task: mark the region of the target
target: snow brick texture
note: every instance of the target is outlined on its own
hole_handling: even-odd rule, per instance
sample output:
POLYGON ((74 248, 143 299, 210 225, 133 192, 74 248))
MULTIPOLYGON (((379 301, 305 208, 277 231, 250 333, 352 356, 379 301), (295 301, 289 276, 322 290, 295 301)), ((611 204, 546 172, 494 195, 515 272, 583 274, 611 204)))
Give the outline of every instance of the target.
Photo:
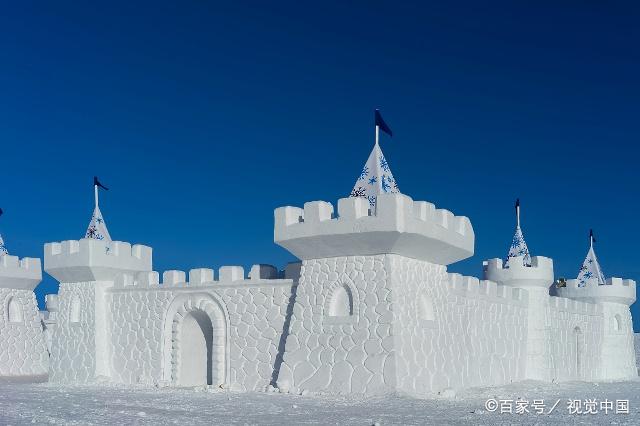
POLYGON ((41 281, 42 275, 40 259, 30 258, 19 259, 17 256, 4 255, 0 257, 0 376, 47 376, 49 360, 41 322, 33 289, 41 281))
POLYGON ((395 255, 345 257, 304 261, 283 362, 278 381, 281 391, 304 392, 379 394, 397 391, 419 395, 451 388, 504 384, 522 377, 524 366, 522 355, 525 348, 525 336, 521 331, 526 325, 526 297, 524 292, 513 293, 507 288, 500 289, 492 282, 479 283, 477 279, 446 274, 446 267, 395 255), (342 311, 336 308, 335 303, 344 303, 347 307, 342 311), (338 295, 346 290, 348 297, 341 299, 338 295), (476 286, 475 291, 466 287, 466 282, 476 286), (336 316, 341 311, 348 314, 336 316))

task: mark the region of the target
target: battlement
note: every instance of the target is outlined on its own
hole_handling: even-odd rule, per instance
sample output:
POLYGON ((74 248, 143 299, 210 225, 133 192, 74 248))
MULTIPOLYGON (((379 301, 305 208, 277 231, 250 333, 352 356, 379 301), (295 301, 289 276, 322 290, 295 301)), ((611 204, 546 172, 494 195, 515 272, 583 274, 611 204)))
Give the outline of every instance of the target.
POLYGON ((223 266, 218 269, 217 280, 214 269, 204 268, 191 269, 188 274, 183 271, 175 270, 170 270, 163 272, 161 281, 159 272, 153 271, 145 271, 137 273, 133 279, 119 278, 116 282, 116 288, 136 287, 141 288, 177 288, 184 287, 188 288, 227 285, 261 285, 266 284, 270 285, 285 284, 290 285, 292 281, 297 283, 299 276, 299 268, 295 268, 296 264, 290 264, 285 271, 280 271, 272 265, 258 264, 252 266, 247 276, 242 266, 223 266))
POLYGON ((499 284, 493 281, 487 280, 481 280, 475 277, 465 276, 455 273, 448 273, 449 287, 453 293, 466 297, 473 298, 484 298, 495 299, 495 301, 502 303, 514 304, 527 307, 528 303, 528 294, 526 290, 511 287, 499 284))
POLYGON ((553 286, 554 293, 561 297, 583 301, 591 303, 607 302, 624 304, 629 306, 635 302, 636 298, 636 283, 634 280, 617 278, 612 277, 607 279, 605 285, 599 285, 597 279, 587 280, 585 287, 579 287, 579 281, 575 279, 566 280, 566 287, 558 287, 557 284, 553 286))
POLYGON ((447 265, 472 256, 474 251, 474 232, 468 217, 456 216, 448 210, 436 209, 433 204, 422 201, 414 201, 406 195, 388 193, 378 195, 376 211, 371 210, 367 199, 359 197, 342 198, 338 202, 338 216, 334 216, 334 208, 332 204, 322 201, 304 203, 304 209, 289 206, 277 208, 275 213, 274 241, 301 259, 308 259, 357 255, 396 254, 437 264, 447 265))
POLYGON ((553 282, 554 277, 553 266, 553 260, 549 258, 541 256, 535 256, 531 257, 531 266, 527 266, 523 264, 524 256, 512 257, 505 265, 502 259, 496 258, 488 260, 483 262, 483 268, 484 278, 490 280, 506 285, 514 287, 535 287, 548 288, 553 282))
POLYGON ((59 309, 59 299, 57 294, 48 294, 46 295, 45 296, 45 306, 47 311, 50 312, 57 312, 59 309))
POLYGON ((602 306, 598 304, 561 297, 553 296, 549 298, 549 305, 553 310, 578 314, 597 315, 602 315, 602 306))
POLYGON ((109 242, 87 238, 79 240, 73 240, 45 244, 44 250, 45 271, 61 282, 114 281, 119 273, 136 273, 142 271, 150 271, 152 267, 152 248, 142 245, 131 246, 131 243, 117 241, 109 242))
POLYGON ((23 290, 32 290, 42 281, 42 270, 40 258, 23 258, 21 259, 16 256, 5 255, 0 257, 0 288, 9 288, 23 290))

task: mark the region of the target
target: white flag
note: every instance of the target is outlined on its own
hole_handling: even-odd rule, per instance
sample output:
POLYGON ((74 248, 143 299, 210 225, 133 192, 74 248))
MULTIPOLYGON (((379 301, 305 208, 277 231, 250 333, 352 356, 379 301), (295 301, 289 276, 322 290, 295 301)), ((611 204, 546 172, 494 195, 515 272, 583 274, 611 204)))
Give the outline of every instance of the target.
POLYGON ((112 241, 105 223, 100 210, 96 204, 92 217, 85 235, 85 238, 101 240, 104 240, 108 242, 112 241))
POLYGON ((596 256, 592 245, 591 245, 577 277, 579 282, 577 286, 582 287, 586 286, 587 281, 593 279, 597 279, 599 285, 605 284, 605 278, 603 274, 596 256))
POLYGON ((523 262, 524 266, 531 266, 531 257, 520 226, 517 226, 505 263, 509 262, 513 257, 522 256, 524 257, 523 262))
POLYGON ((399 193, 399 189, 386 160, 378 144, 375 144, 365 165, 350 195, 352 197, 363 197, 368 199, 371 208, 374 209, 376 205, 377 195, 383 193, 399 193))
POLYGON ((8 255, 9 254, 4 243, 4 241, 2 237, 2 235, 0 235, 0 257, 4 255, 8 255))

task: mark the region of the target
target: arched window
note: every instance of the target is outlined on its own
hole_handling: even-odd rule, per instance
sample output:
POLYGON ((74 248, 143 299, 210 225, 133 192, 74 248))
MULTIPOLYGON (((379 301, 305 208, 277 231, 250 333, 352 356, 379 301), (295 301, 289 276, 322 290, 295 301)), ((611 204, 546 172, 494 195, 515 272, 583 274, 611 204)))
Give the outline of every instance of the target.
POLYGON ((73 323, 79 323, 80 321, 81 307, 80 299, 78 296, 74 296, 71 302, 70 311, 70 322, 73 323))
POLYGON ((7 302, 8 321, 11 323, 19 323, 23 322, 23 314, 22 307, 19 301, 12 297, 7 302))
POLYGON ((616 314, 613 318, 613 330, 616 331, 621 331, 622 328, 621 323, 621 318, 619 314, 616 314))
POLYGON ((353 296, 349 287, 345 285, 338 286, 340 287, 335 288, 331 295, 329 303, 329 316, 336 317, 344 317, 353 315, 353 296))
POLYGON ((435 320, 435 316, 433 304, 432 299, 425 294, 422 294, 418 299, 418 313, 419 319, 427 321, 431 321, 435 320))

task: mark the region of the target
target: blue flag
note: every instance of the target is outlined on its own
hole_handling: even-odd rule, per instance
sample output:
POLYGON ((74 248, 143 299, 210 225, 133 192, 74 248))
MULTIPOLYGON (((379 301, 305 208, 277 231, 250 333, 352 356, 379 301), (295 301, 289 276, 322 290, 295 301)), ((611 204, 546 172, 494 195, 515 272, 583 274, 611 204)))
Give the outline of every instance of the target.
POLYGON ((390 136, 392 136, 392 131, 383 119, 378 109, 376 109, 375 112, 375 125, 379 127, 380 129, 381 130, 390 136))
POLYGON ((104 186, 104 185, 100 183, 97 177, 98 176, 94 176, 94 186, 97 186, 106 190, 108 190, 108 188, 104 186))

